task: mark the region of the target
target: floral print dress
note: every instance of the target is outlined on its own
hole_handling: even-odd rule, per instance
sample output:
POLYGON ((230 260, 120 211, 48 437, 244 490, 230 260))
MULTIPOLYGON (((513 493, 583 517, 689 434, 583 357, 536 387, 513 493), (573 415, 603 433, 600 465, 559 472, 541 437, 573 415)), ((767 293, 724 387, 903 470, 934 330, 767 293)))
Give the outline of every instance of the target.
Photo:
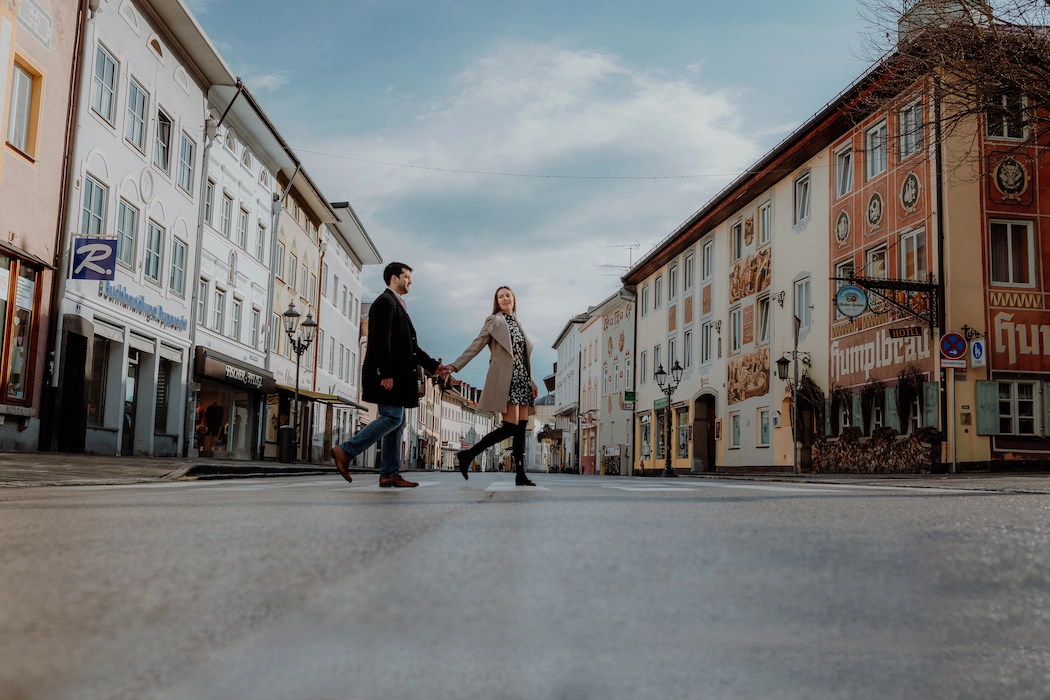
POLYGON ((514 316, 504 313, 503 316, 508 326, 513 352, 513 368, 508 403, 520 406, 534 406, 534 401, 532 394, 532 383, 527 361, 527 352, 525 338, 514 316))

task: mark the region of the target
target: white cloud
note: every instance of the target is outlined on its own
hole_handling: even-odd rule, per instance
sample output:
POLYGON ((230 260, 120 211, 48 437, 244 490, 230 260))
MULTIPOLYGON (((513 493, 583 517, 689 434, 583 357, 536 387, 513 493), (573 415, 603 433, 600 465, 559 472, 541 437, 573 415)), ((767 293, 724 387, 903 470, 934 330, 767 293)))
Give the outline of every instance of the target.
MULTIPOLYGON (((628 264, 628 251, 609 247, 641 241, 635 260, 707 201, 730 177, 753 161, 760 151, 754 136, 745 132, 733 93, 705 90, 687 77, 665 79, 628 64, 615 55, 593 51, 570 51, 542 44, 506 44, 450 79, 444 99, 422 106, 401 125, 374 132, 334 138, 309 145, 309 150, 388 162, 464 170, 512 173, 619 176, 713 175, 679 180, 598 180, 495 177, 380 166, 303 154, 311 173, 331 199, 350 198, 385 260, 400 260, 415 267, 412 306, 424 348, 449 360, 466 346, 490 310, 494 287, 507 283, 518 292, 521 319, 541 352, 533 362, 537 377, 548 373, 554 356, 549 347, 568 318, 614 293, 620 283, 598 264, 628 264)), ((483 382, 484 366, 470 366, 462 378, 479 386, 483 382)), ((378 292, 378 273, 370 289, 378 292)))
POLYGON ((185 0, 187 6, 194 15, 204 15, 208 14, 209 8, 214 0, 185 0))
POLYGON ((244 83, 248 88, 254 92, 260 93, 264 92, 269 93, 276 90, 289 82, 289 73, 286 71, 273 72, 273 73, 254 75, 244 78, 244 83))

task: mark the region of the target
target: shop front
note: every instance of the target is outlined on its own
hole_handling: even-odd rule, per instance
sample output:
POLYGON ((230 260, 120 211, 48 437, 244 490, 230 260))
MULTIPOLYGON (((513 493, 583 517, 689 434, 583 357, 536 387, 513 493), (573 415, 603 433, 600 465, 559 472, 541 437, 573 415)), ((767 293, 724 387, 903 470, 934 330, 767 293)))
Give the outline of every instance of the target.
POLYGON ((196 397, 196 407, 193 436, 194 447, 202 457, 253 460, 262 458, 262 422, 267 396, 277 389, 272 373, 268 371, 242 362, 203 347, 196 347, 195 373, 199 386, 196 397))

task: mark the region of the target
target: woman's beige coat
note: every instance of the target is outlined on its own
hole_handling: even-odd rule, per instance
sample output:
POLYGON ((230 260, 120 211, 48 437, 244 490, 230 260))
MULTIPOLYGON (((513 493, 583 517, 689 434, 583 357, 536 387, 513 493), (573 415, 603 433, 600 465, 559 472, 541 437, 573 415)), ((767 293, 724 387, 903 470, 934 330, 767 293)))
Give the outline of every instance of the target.
MULTIPOLYGON (((490 352, 489 366, 478 409, 494 413, 502 413, 507 410, 513 370, 513 352, 508 325, 502 313, 496 313, 487 318, 480 333, 462 355, 450 364, 458 371, 462 370, 486 345, 490 352)), ((527 356, 531 357, 533 345, 522 329, 525 340, 527 356)), ((533 390, 537 390, 537 385, 530 375, 530 380, 533 390)))

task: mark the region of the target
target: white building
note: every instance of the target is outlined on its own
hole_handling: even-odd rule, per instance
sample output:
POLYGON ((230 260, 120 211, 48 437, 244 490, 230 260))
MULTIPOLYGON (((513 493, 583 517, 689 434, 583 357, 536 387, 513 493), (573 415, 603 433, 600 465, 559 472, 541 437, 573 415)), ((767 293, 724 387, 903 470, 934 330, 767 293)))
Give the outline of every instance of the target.
POLYGON ((577 434, 579 407, 579 367, 580 359, 578 341, 578 326, 590 319, 586 313, 571 318, 559 334, 552 346, 559 353, 555 369, 555 421, 556 437, 553 445, 552 466, 560 471, 567 469, 578 469, 577 434))
POLYGON ((197 282, 193 292, 191 338, 195 346, 193 376, 197 391, 191 403, 190 454, 239 459, 260 459, 262 455, 264 410, 268 394, 275 392, 274 376, 266 367, 267 346, 263 327, 267 320, 272 264, 270 238, 277 171, 298 165, 295 157, 246 87, 212 87, 209 97, 211 112, 210 132, 214 135, 205 146, 204 201, 199 231, 200 239, 197 282))
POLYGON ((363 266, 382 264, 382 258, 349 203, 331 203, 339 221, 322 228, 320 299, 317 306, 319 325, 315 349, 317 369, 313 389, 319 393, 337 397, 332 401, 315 403, 314 444, 322 448, 322 460, 327 460, 331 447, 349 439, 357 430, 357 414, 363 407, 360 400, 360 370, 362 358, 359 352, 361 333, 361 275, 363 266))
POLYGON ((112 455, 177 455, 185 442, 184 421, 190 358, 190 322, 197 226, 201 201, 202 148, 205 136, 206 94, 211 85, 233 85, 236 79, 181 0, 104 0, 88 22, 83 44, 85 68, 78 90, 81 96, 75 116, 76 138, 69 166, 71 187, 65 217, 69 234, 64 244, 63 263, 76 275, 92 271, 84 264, 83 245, 74 246, 74 238, 116 241, 116 259, 106 259, 95 279, 60 279, 60 332, 56 360, 59 403, 82 407, 82 419, 69 426, 62 449, 112 455), (113 280, 98 280, 111 268, 113 280))
POLYGON ((602 318, 602 336, 600 351, 602 373, 598 439, 599 474, 630 474, 633 467, 631 456, 633 445, 633 402, 626 397, 634 391, 634 315, 636 306, 633 294, 621 289, 597 306, 593 313, 602 318))
POLYGON ((581 473, 592 474, 600 471, 600 464, 597 456, 599 440, 599 401, 602 388, 602 368, 600 348, 602 340, 602 315, 594 312, 593 306, 588 312, 588 319, 578 326, 579 364, 579 456, 581 473))

